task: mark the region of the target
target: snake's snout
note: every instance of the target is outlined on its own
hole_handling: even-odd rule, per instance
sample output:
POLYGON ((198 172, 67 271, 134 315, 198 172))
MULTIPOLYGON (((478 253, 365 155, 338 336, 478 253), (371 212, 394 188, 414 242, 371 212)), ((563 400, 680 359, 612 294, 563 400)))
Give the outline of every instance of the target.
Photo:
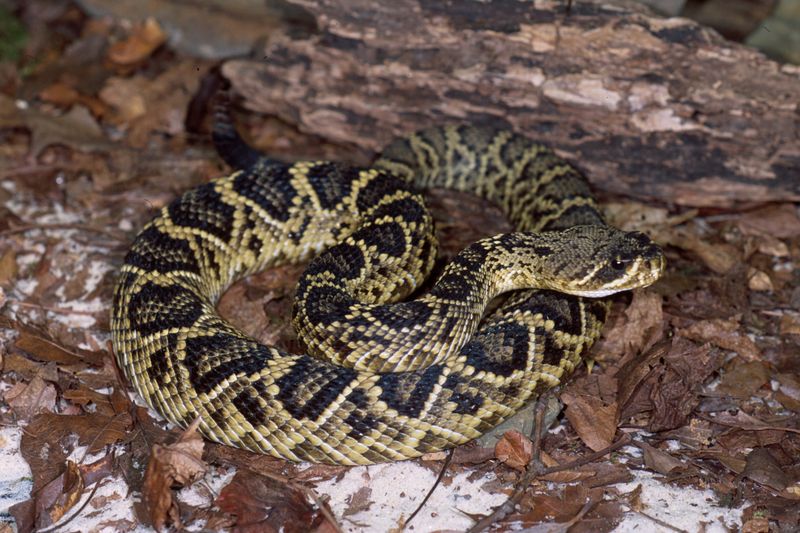
POLYGON ((649 271, 650 283, 654 282, 662 275, 666 268, 666 260, 663 251, 657 244, 650 242, 647 248, 642 252, 642 256, 645 272, 649 271))

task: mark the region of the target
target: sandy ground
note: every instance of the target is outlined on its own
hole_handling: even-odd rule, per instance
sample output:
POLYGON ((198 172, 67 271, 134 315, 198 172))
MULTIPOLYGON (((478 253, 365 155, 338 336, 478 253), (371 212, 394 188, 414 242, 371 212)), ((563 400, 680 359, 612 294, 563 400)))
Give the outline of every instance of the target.
MULTIPOLYGON (((435 481, 435 473, 411 461, 398 463, 352 468, 341 478, 317 483, 317 493, 328 497, 330 505, 343 529, 348 532, 385 532, 397 527, 399 522, 410 515, 435 481), (348 516, 343 515, 348 506, 348 499, 362 487, 369 487, 373 503, 368 510, 348 516)), ((711 492, 666 485, 651 473, 639 471, 634 482, 616 485, 621 492, 628 492, 642 484, 641 511, 676 528, 691 532, 724 533, 741 523, 741 509, 724 509, 713 504, 716 500, 711 492)), ((492 473, 474 480, 466 471, 449 479, 446 485, 438 487, 420 513, 409 526, 408 531, 427 532, 446 530, 464 531, 473 523, 469 515, 485 514, 504 501, 504 495, 485 491, 483 486, 494 479, 492 473)), ((58 531, 68 532, 111 532, 136 522, 132 510, 133 498, 139 496, 128 494, 127 485, 120 477, 104 479, 88 504, 80 503, 74 508, 84 508, 58 531)), ((31 472, 18 450, 23 429, 8 427, 0 430, 0 521, 9 521, 7 511, 10 506, 28 498, 31 490, 31 472)), ((180 492, 180 501, 194 505, 206 505, 233 476, 234 470, 209 474, 203 481, 180 492)), ((631 511, 616 529, 617 533, 642 532, 674 532, 639 513, 631 511)), ((142 532, 153 531, 148 527, 136 526, 133 531, 142 532)), ((201 524, 193 524, 189 530, 201 530, 201 524)), ((626 447, 625 452, 635 454, 635 449, 626 447)), ((73 455, 83 453, 79 447, 73 455)), ((92 461, 94 457, 85 457, 84 461, 92 461)))

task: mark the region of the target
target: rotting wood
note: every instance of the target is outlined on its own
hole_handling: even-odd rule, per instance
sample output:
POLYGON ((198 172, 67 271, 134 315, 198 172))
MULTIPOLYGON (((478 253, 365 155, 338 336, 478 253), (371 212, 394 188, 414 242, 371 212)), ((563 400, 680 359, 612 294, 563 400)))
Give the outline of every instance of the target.
POLYGON ((317 21, 319 32, 307 38, 274 37, 259 60, 231 60, 222 69, 248 109, 279 117, 329 141, 362 148, 367 156, 379 151, 391 138, 429 125, 456 122, 490 123, 509 127, 554 145, 560 153, 583 168, 598 188, 643 199, 656 198, 682 205, 724 207, 763 202, 800 200, 800 140, 798 106, 800 99, 800 67, 777 64, 751 49, 724 40, 714 32, 685 19, 662 19, 634 8, 587 1, 575 2, 570 16, 564 16, 564 2, 499 0, 487 3, 414 0, 379 2, 343 0, 297 0, 317 21))

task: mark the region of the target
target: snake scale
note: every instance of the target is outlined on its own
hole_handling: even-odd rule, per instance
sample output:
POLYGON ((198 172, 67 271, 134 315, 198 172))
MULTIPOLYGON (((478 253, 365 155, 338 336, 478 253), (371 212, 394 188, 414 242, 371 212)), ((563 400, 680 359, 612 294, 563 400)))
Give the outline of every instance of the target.
POLYGON ((149 406, 183 428, 199 417, 201 433, 214 441, 290 460, 352 465, 401 460, 463 444, 483 434, 568 375, 598 336, 608 310, 607 298, 591 298, 653 283, 665 268, 662 251, 643 234, 622 232, 604 224, 584 176, 545 146, 508 131, 465 126, 432 128, 393 142, 370 168, 355 168, 331 162, 278 163, 248 147, 223 116, 215 127, 215 142, 222 157, 240 170, 191 190, 161 210, 136 237, 124 261, 112 304, 112 340, 119 366, 149 406), (256 342, 227 323, 214 309, 218 297, 233 281, 267 267, 312 260, 298 285, 292 319, 308 353, 293 354, 256 342), (477 241, 456 256, 427 294, 396 304, 418 289, 433 265, 437 249, 431 219, 419 191, 436 186, 474 193, 502 207, 517 231, 477 241), (483 318, 488 301, 505 291, 514 291, 498 309, 483 318))

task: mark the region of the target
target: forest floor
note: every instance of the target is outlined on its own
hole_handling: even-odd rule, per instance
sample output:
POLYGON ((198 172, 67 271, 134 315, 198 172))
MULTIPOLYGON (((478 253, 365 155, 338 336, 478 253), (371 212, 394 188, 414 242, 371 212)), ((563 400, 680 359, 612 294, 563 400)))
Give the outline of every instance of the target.
MULTIPOLYGON (((395 464, 351 468, 289 463, 202 441, 196 434, 171 428, 145 407, 117 371, 109 343, 109 310, 115 279, 126 250, 139 228, 159 209, 183 191, 227 172, 209 143, 206 83, 213 63, 184 56, 164 45, 165 34, 155 21, 133 26, 89 18, 69 2, 28 17, 26 30, 4 15, 4 36, 19 34, 22 57, 0 61, 0 472, 0 531, 58 531, 142 530, 170 524, 195 530, 400 531, 466 530, 515 494, 517 505, 490 520, 493 530, 566 531, 791 531, 800 526, 800 211, 791 203, 752 207, 746 211, 673 209, 668 203, 648 205, 598 192, 609 220, 620 228, 643 230, 664 246, 669 264, 665 277, 650 288, 618 296, 602 339, 591 351, 592 364, 581 368, 547 405, 548 432, 539 437, 507 428, 456 450, 445 469, 445 453, 395 464), (443 478, 417 516, 408 521, 444 468, 443 478), (545 471, 525 470, 538 447, 545 471)), ((229 289, 218 306, 224 317, 257 339, 284 347, 297 347, 289 321, 293 287, 303 267, 290 266, 251 276, 229 289)), ((509 228, 498 211, 471 197, 438 191, 430 195, 445 260, 469 242, 509 228)), ((240 114, 241 127, 259 148, 286 159, 323 158, 365 163, 352 149, 319 142, 272 118, 240 114)))

